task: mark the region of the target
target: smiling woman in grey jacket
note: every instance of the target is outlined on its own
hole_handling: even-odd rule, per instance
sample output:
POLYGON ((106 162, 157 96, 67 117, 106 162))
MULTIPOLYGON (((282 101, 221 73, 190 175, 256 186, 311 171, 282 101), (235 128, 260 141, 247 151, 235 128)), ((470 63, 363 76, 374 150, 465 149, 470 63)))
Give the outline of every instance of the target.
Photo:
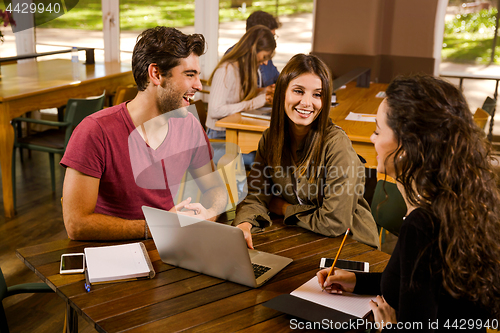
POLYGON ((377 228, 370 211, 368 203, 363 197, 364 189, 364 168, 344 131, 332 123, 329 117, 330 100, 332 85, 331 76, 327 67, 320 59, 312 55, 297 54, 291 59, 281 73, 276 84, 270 128, 264 132, 259 144, 255 161, 248 179, 248 196, 238 207, 234 224, 244 231, 248 247, 253 248, 251 233, 271 225, 269 211, 284 216, 283 224, 288 225, 296 225, 321 234, 334 237, 343 234, 350 227, 354 239, 374 247, 378 246, 377 228))

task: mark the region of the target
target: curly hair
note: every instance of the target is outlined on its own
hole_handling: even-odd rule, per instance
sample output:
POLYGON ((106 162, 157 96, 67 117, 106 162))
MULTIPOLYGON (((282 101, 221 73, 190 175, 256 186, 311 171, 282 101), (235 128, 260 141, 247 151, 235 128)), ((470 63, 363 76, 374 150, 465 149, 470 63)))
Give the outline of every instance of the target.
POLYGON ((157 27, 145 30, 137 38, 137 42, 133 50, 132 63, 132 71, 139 91, 145 90, 148 83, 148 66, 153 63, 157 64, 160 70, 161 74, 167 76, 171 69, 179 65, 181 58, 187 58, 193 53, 199 57, 205 52, 205 40, 203 35, 197 34, 187 35, 174 28, 158 26, 157 27))
POLYGON ((500 227, 499 190, 496 184, 497 179, 491 164, 491 147, 482 130, 474 123, 472 115, 461 91, 446 81, 428 75, 398 76, 391 83, 386 91, 388 107, 387 124, 393 131, 398 142, 398 148, 392 156, 398 181, 403 185, 409 203, 422 208, 439 222, 438 248, 442 258, 443 287, 452 295, 480 303, 496 317, 500 319, 500 227))

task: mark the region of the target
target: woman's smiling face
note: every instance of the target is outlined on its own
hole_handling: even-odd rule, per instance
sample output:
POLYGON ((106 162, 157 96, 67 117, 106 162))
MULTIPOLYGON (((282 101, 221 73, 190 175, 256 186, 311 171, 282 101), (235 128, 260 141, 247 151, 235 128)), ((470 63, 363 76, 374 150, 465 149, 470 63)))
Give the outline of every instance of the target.
POLYGON ((321 94, 322 90, 322 82, 319 76, 311 73, 305 73, 291 80, 287 88, 285 98, 285 112, 292 123, 297 127, 309 127, 319 114, 321 112, 322 104, 321 94))

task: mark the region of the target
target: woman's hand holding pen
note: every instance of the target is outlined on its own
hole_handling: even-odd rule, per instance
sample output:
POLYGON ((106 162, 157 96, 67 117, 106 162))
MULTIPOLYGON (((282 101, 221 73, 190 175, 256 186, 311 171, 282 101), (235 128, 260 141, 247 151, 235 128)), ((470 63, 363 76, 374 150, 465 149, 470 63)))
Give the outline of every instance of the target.
POLYGON ((318 282, 321 288, 330 293, 342 294, 342 292, 353 292, 356 282, 356 277, 354 273, 346 271, 341 269, 335 268, 333 273, 329 277, 328 274, 331 268, 326 268, 317 272, 318 282))
MULTIPOLYGON (((341 294, 344 292, 353 292, 356 284, 356 278, 355 274, 341 269, 335 268, 333 273, 329 276, 328 275, 331 268, 325 268, 317 273, 318 281, 321 288, 330 293, 341 294)), ((377 296, 375 300, 370 300, 369 305, 373 312, 375 322, 382 323, 397 323, 395 310, 388 304, 382 296, 377 296)))

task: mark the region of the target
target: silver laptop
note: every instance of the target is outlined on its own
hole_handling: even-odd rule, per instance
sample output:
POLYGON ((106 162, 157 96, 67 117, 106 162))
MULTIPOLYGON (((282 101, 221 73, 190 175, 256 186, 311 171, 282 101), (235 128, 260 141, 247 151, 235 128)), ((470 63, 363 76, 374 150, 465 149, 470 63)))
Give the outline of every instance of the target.
POLYGON ((262 107, 261 108, 252 110, 246 111, 241 112, 242 117, 243 116, 256 118, 270 120, 271 118, 272 107, 262 107))
POLYGON ((251 287, 259 287, 294 260, 268 253, 248 249, 242 231, 238 228, 220 223, 207 221, 145 206, 141 206, 162 262, 169 264, 251 287))

